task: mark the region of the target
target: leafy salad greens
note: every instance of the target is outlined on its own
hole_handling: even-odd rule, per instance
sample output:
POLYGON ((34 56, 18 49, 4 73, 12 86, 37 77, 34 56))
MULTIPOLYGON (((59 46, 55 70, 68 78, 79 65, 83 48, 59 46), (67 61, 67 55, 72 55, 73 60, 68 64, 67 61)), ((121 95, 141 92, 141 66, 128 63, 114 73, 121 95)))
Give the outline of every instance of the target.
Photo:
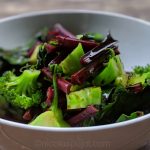
POLYGON ((135 67, 132 72, 127 72, 125 71, 119 55, 118 41, 113 38, 110 33, 105 37, 104 35, 97 33, 85 33, 76 36, 59 24, 55 24, 52 29, 45 28, 37 33, 33 38, 31 42, 22 47, 19 47, 13 50, 5 50, 0 47, 0 118, 6 119, 35 126, 60 127, 79 127, 94 126, 120 122, 133 119, 144 115, 150 113, 150 64, 144 67, 138 66, 135 67))

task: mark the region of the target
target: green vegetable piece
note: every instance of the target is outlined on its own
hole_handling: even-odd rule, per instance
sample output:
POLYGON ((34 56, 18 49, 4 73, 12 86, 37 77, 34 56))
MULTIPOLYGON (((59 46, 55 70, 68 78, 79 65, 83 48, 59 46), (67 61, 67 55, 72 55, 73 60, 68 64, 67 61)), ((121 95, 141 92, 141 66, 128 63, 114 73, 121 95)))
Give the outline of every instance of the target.
POLYGON ((85 34, 81 34, 76 36, 77 39, 81 39, 94 40, 97 42, 102 42, 100 41, 104 40, 104 35, 103 35, 99 33, 87 33, 85 34))
POLYGON ((89 86, 91 84, 87 82, 85 82, 85 83, 81 85, 77 85, 77 84, 71 86, 70 91, 71 92, 77 91, 84 88, 89 86))
POLYGON ((20 76, 16 76, 13 72, 10 71, 6 73, 1 77, 0 78, 0 87, 1 91, 0 92, 0 96, 3 96, 7 101, 9 103, 14 107, 22 108, 23 109, 27 109, 33 106, 36 106, 41 102, 42 96, 41 90, 39 90, 40 85, 37 81, 38 76, 39 78, 40 72, 41 71, 35 70, 24 70, 24 71, 20 76))
POLYGON ((129 86, 132 85, 139 83, 140 83, 144 84, 145 82, 145 78, 146 80, 147 75, 150 75, 150 73, 146 73, 142 75, 134 75, 129 77, 128 84, 129 86))
POLYGON ((144 115, 144 113, 140 111, 136 111, 138 112, 134 112, 129 115, 130 116, 123 114, 118 118, 116 122, 121 122, 133 119, 137 118, 144 115))
POLYGON ((93 83, 94 85, 99 86, 99 85, 103 86, 107 85, 112 84, 113 81, 115 85, 116 83, 117 85, 120 84, 126 85, 126 82, 127 78, 125 73, 123 69, 123 66, 118 55, 116 56, 115 56, 111 58, 110 59, 107 65, 101 73, 94 78, 93 83))
POLYGON ((81 39, 83 38, 83 34, 78 34, 80 35, 76 35, 76 38, 80 40, 81 39))
POLYGON ((119 75, 116 79, 114 85, 116 86, 121 85, 125 87, 126 87, 128 78, 128 76, 125 71, 124 68, 124 67, 119 56, 117 56, 119 55, 115 56, 115 58, 117 65, 119 69, 119 75))
POLYGON ((150 80, 150 72, 146 72, 148 73, 144 73, 140 75, 141 74, 134 74, 129 77, 128 82, 128 86, 133 85, 139 83, 140 83, 144 86, 148 85, 146 83, 146 82, 149 78, 150 80))
POLYGON ((30 58, 29 62, 33 64, 36 64, 39 51, 42 45, 37 45, 34 49, 34 50, 30 58))
POLYGON ((59 42, 58 44, 58 41, 54 40, 50 40, 52 41, 49 41, 49 44, 54 46, 58 46, 59 42))
POLYGON ((67 109, 74 109, 85 108, 90 105, 94 105, 98 104, 98 106, 101 102, 101 88, 99 87, 88 87, 90 88, 85 88, 79 91, 72 92, 67 95, 66 94, 67 102, 67 109))
POLYGON ((79 43, 77 47, 61 62, 60 65, 62 68, 63 73, 67 75, 70 75, 77 71, 81 68, 80 59, 81 56, 84 55, 84 52, 81 44, 79 43))
POLYGON ((55 116, 54 112, 52 111, 47 111, 41 114, 34 120, 29 124, 35 126, 39 126, 54 127, 61 127, 55 116))
MULTIPOLYGON (((58 95, 57 86, 56 77, 57 67, 59 66, 55 65, 53 66, 54 68, 53 79, 54 95, 53 101, 51 106, 48 111, 45 112, 41 114, 33 120, 30 124, 30 125, 37 126, 55 127, 69 127, 69 124, 63 120, 63 117, 62 112, 60 108, 58 108, 58 95)), ((52 68, 51 69, 52 71, 52 68)))
POLYGON ((104 39, 104 35, 98 33, 94 33, 96 34, 93 34, 95 42, 96 41, 102 41, 104 39))
POLYGON ((150 85, 150 65, 149 64, 144 67, 142 66, 136 66, 133 71, 132 73, 131 71, 131 73, 128 80, 128 86, 132 86, 132 85, 140 83, 145 87, 148 85, 150 85))

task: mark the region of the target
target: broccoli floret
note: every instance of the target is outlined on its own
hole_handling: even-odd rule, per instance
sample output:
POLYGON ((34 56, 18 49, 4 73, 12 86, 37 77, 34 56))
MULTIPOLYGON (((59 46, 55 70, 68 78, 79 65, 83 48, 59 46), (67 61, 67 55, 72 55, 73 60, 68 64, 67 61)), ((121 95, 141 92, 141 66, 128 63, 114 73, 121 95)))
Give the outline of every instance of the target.
POLYGON ((139 74, 142 75, 144 73, 150 72, 150 64, 148 64, 144 67, 142 66, 138 66, 134 67, 133 71, 134 71, 135 74, 139 74))
POLYGON ((133 71, 129 77, 128 82, 128 86, 140 83, 145 87, 145 86, 150 85, 150 65, 148 65, 144 67, 140 66, 136 66, 133 71))
POLYGON ((40 72, 41 71, 35 70, 24 70, 22 74, 20 76, 16 76, 13 72, 9 71, 6 73, 1 77, 0 78, 0 86, 1 92, 0 90, 0 95, 6 98, 7 102, 8 102, 14 107, 22 108, 23 109, 27 109, 33 106, 34 106, 38 105, 41 101, 42 97, 42 94, 40 90, 39 89, 40 86, 38 82, 37 81, 38 76, 39 78, 40 72))

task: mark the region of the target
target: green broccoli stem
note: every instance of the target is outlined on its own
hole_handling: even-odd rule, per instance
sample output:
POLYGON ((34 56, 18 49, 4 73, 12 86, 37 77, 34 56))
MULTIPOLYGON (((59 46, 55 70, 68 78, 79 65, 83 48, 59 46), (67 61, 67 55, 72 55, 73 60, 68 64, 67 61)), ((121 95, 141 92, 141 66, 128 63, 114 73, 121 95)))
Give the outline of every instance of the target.
POLYGON ((69 124, 63 120, 63 115, 61 109, 58 108, 58 96, 57 83, 56 79, 57 67, 58 67, 57 65, 53 65, 51 69, 52 69, 53 75, 53 82, 54 92, 54 96, 53 101, 51 107, 49 107, 48 111, 46 111, 41 114, 34 119, 36 120, 34 120, 29 124, 32 125, 41 126, 58 127, 69 127, 69 124))
POLYGON ((54 116, 54 117, 56 120, 56 121, 60 127, 67 127, 70 125, 68 123, 63 120, 63 115, 61 109, 58 108, 58 91, 57 80, 56 76, 58 67, 59 67, 56 63, 53 67, 53 82, 54 92, 54 96, 52 104, 50 108, 48 109, 51 110, 53 112, 54 116))
POLYGON ((54 92, 54 96, 52 104, 50 108, 49 109, 55 112, 57 112, 58 108, 58 96, 57 83, 56 75, 57 71, 57 65, 54 65, 54 66, 53 70, 54 68, 53 72, 54 70, 53 75, 53 82, 54 92))

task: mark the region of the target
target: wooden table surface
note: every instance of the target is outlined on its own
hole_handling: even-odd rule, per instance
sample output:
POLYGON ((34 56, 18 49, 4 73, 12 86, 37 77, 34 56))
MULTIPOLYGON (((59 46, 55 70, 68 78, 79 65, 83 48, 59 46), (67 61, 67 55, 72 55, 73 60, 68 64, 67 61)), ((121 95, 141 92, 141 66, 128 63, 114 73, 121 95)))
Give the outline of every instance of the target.
MULTIPOLYGON (((93 10, 108 11, 120 13, 136 17, 146 20, 150 21, 150 0, 0 0, 0 18, 2 18, 10 16, 17 14, 33 11, 44 10, 64 9, 84 9, 93 10)), ((141 149, 149 150, 150 148, 148 147, 146 147, 141 149)))
POLYGON ((99 10, 106 11, 117 12, 129 15, 136 17, 142 18, 142 19, 150 21, 150 0, 0 0, 0 18, 1 18, 13 15, 31 11, 44 10, 64 9, 80 9, 99 10))

